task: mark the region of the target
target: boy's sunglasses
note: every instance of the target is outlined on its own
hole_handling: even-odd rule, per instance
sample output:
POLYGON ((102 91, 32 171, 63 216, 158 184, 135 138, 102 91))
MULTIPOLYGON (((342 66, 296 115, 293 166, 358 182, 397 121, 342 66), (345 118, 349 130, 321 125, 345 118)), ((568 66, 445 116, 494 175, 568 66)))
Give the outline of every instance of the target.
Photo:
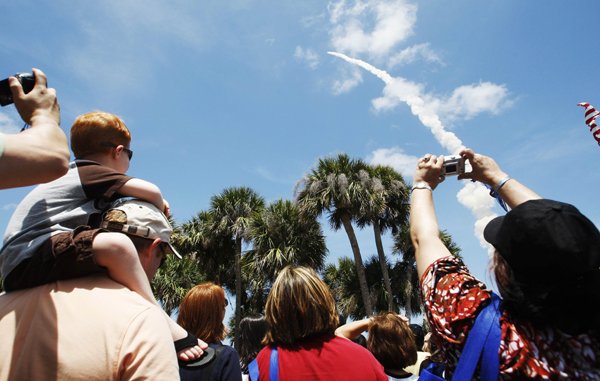
MULTIPOLYGON (((125 151, 128 156, 130 162, 133 156, 133 151, 130 149, 123 146, 123 151, 125 151)), ((113 148, 117 148, 118 146, 119 145, 112 143, 108 142, 105 142, 101 143, 101 145, 106 147, 113 148)))

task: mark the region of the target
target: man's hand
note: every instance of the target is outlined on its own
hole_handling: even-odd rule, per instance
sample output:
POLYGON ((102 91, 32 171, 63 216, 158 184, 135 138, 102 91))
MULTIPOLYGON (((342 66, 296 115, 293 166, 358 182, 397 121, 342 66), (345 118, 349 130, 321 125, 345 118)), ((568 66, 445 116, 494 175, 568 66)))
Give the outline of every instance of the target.
POLYGON ((45 74, 41 70, 33 68, 32 71, 35 77, 35 84, 31 92, 25 94, 21 84, 17 78, 13 77, 9 77, 9 83, 13 97, 14 103, 22 119, 28 124, 34 127, 37 122, 42 122, 51 121, 59 125, 60 123, 60 109, 57 98, 55 89, 51 88, 47 88, 47 79, 45 74))

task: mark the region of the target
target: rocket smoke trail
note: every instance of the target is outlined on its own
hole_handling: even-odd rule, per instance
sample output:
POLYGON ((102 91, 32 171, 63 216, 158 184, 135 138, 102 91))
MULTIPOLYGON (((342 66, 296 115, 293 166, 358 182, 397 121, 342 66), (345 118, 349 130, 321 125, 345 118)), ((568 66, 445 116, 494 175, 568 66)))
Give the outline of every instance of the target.
POLYGON ((454 133, 446 131, 441 121, 434 111, 430 111, 425 100, 425 96, 421 94, 421 87, 417 84, 413 83, 402 78, 395 78, 391 76, 386 72, 375 67, 361 60, 349 57, 343 54, 335 52, 328 52, 329 55, 335 56, 357 66, 361 67, 379 78, 386 84, 385 93, 408 105, 414 115, 418 117, 422 124, 428 127, 438 142, 452 154, 457 154, 461 149, 465 148, 462 142, 454 133))
MULTIPOLYGON (((445 130, 444 126, 436 112, 433 108, 428 106, 428 101, 431 97, 423 92, 421 85, 399 77, 393 77, 385 71, 377 68, 361 60, 349 57, 343 54, 335 52, 328 52, 328 54, 342 59, 349 63, 359 66, 382 80, 386 85, 383 91, 386 97, 378 99, 386 106, 391 106, 401 103, 406 103, 410 108, 412 114, 419 118, 422 124, 429 129, 440 145, 453 154, 457 154, 464 146, 461 140, 453 133, 445 130)), ((469 209, 477 220, 474 227, 475 233, 481 244, 491 255, 491 246, 484 241, 482 232, 487 222, 497 215, 492 211, 494 204, 494 199, 488 195, 487 189, 479 183, 467 182, 457 195, 459 202, 469 209)))

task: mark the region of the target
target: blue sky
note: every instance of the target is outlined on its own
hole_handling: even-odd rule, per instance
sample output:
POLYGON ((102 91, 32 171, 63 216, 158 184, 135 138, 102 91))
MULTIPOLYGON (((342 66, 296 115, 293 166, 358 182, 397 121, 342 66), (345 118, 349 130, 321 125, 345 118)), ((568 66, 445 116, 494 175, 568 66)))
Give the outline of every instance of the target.
MULTIPOLYGON (((231 186, 250 186, 269 201, 292 197, 295 184, 324 156, 345 152, 354 157, 395 166, 410 182, 416 158, 426 153, 449 154, 461 144, 494 157, 508 173, 547 197, 573 203, 599 226, 600 210, 596 205, 600 175, 598 168, 600 150, 584 121, 578 102, 586 101, 600 107, 598 33, 600 3, 591 0, 571 2, 552 0, 541 2, 509 0, 397 1, 129 1, 1 1, 0 48, 3 54, 0 77, 38 67, 47 73, 50 86, 57 88, 62 112, 62 127, 67 133, 76 115, 99 109, 121 115, 132 132, 135 153, 129 173, 159 184, 178 222, 186 221, 209 204, 210 197, 231 186)), ((477 276, 487 280, 487 249, 481 246, 477 233, 490 217, 501 212, 484 190, 449 178, 434 192, 440 223, 461 247, 466 262, 477 276)), ((2 191, 0 198, 0 230, 4 230, 11 213, 28 189, 2 191)), ((324 224, 331 260, 352 254, 345 232, 331 232, 324 224)), ((17 132, 22 125, 13 107, 0 108, 0 132, 17 132)), ((371 230, 358 233, 364 258, 375 253, 371 230)))

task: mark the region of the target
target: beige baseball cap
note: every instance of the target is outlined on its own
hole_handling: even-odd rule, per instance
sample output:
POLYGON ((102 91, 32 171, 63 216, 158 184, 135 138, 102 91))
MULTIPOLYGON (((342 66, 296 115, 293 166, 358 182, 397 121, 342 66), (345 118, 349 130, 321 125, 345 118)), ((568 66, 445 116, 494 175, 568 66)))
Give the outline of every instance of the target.
POLYGON ((115 231, 150 239, 154 239, 158 238, 167 245, 169 252, 181 259, 182 257, 172 245, 170 239, 173 232, 173 228, 164 214, 155 206, 148 202, 137 199, 121 199, 114 202, 108 210, 103 215, 100 227, 111 231, 115 231))

